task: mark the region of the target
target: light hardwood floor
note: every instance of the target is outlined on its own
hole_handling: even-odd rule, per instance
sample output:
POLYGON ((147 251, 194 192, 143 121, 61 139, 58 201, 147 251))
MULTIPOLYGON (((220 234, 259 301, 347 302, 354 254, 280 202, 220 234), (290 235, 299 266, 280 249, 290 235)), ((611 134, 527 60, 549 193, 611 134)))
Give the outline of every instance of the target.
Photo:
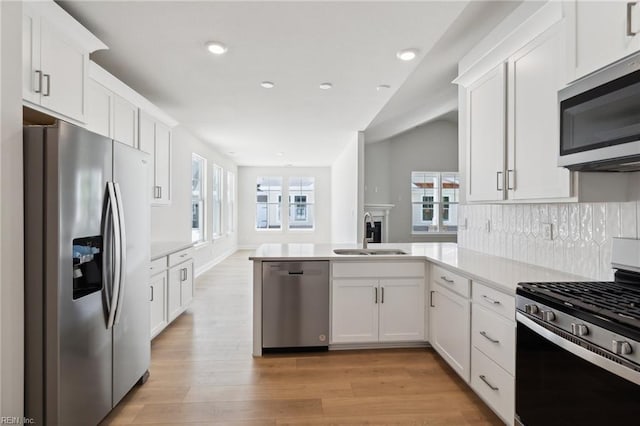
POLYGON ((191 307, 152 342, 150 377, 146 384, 134 388, 101 424, 106 425, 118 424, 209 425, 353 425, 361 424, 390 425, 498 425, 503 424, 431 349, 397 349, 278 355, 253 358, 251 354, 251 263, 247 261, 250 251, 240 251, 197 279, 195 298, 191 307))

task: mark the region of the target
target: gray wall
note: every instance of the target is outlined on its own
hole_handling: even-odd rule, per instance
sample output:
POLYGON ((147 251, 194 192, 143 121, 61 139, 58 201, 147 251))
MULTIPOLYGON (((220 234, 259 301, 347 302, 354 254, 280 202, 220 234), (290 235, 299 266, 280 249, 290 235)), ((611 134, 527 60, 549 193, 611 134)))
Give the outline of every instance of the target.
POLYGON ((442 241, 455 241, 455 236, 411 235, 411 214, 410 181, 412 171, 458 171, 458 134, 457 124, 450 121, 440 120, 422 125, 382 142, 365 145, 365 205, 378 203, 395 205, 390 214, 389 242, 442 241))

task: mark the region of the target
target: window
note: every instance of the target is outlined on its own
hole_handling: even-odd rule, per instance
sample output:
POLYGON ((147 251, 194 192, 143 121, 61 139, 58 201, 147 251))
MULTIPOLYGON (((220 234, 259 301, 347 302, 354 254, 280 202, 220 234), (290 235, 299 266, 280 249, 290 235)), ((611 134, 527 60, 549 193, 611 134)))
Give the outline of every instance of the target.
POLYGON ((280 205, 282 198, 282 187, 283 177, 258 177, 256 188, 256 229, 260 230, 273 229, 281 229, 281 216, 280 205))
POLYGON ((411 177, 412 227, 412 234, 422 234, 448 232, 457 232, 457 206, 459 202, 459 180, 458 173, 452 172, 412 172, 411 177))
POLYGON ((235 177, 233 172, 229 171, 227 173, 227 229, 227 233, 231 233, 235 231, 234 215, 235 203, 235 177))
POLYGON ((204 227, 205 221, 205 207, 206 195, 205 191, 206 173, 206 160, 195 153, 192 156, 192 242, 202 242, 206 240, 204 227))
POLYGON ((213 165, 213 177, 212 200, 213 217, 212 226, 212 234, 214 238, 220 237, 222 234, 222 227, 223 185, 223 168, 217 165, 213 165))
POLYGON ((312 177, 291 177, 289 180, 289 222, 288 226, 290 230, 299 229, 314 229, 314 217, 313 212, 315 185, 315 179, 312 177))

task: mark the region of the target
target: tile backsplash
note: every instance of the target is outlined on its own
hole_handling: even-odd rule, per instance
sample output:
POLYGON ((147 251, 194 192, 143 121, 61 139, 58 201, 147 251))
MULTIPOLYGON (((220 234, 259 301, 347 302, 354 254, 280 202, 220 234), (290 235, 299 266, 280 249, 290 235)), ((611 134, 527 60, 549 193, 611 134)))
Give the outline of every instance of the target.
POLYGON ((458 245, 465 248, 600 280, 612 280, 614 271, 610 268, 612 237, 640 238, 640 201, 621 203, 520 204, 480 205, 460 205, 458 212, 460 228, 458 232, 458 245), (545 225, 551 224, 551 239, 545 238, 545 225))

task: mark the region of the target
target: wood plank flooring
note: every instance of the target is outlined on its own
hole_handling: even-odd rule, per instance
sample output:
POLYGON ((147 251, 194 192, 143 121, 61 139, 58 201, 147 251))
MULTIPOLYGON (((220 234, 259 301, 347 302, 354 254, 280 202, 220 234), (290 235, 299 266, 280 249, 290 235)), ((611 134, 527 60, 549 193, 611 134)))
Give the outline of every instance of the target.
POLYGON ((197 279, 196 293, 192 306, 152 342, 150 377, 146 384, 134 388, 101 424, 158 425, 361 425, 499 425, 503 424, 431 349, 397 349, 277 355, 253 358, 251 354, 252 295, 250 251, 240 251, 197 279))

